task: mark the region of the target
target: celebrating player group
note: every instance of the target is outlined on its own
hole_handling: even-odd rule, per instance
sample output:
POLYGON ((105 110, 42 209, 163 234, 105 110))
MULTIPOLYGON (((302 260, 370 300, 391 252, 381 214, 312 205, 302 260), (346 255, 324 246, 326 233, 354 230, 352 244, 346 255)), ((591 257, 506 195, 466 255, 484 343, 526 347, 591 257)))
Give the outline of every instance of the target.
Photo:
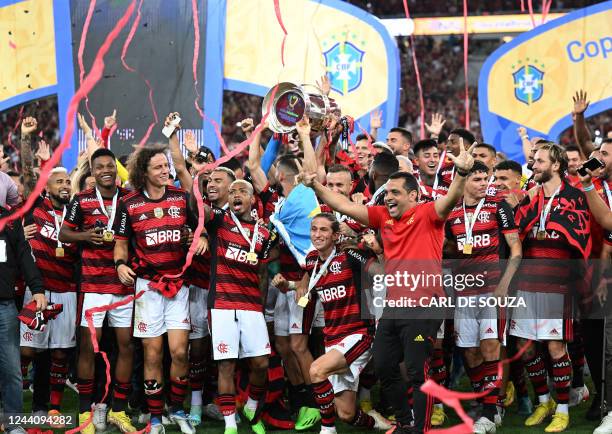
MULTIPOLYGON (((585 130, 586 93, 578 92, 574 101, 575 145, 566 147, 519 131, 528 164, 513 162, 465 129, 444 130, 444 115, 436 113, 427 127, 428 137, 417 141, 408 129, 392 127, 386 138, 379 137, 377 113, 373 113, 371 130, 350 140, 352 121, 347 116, 331 115, 318 127, 303 114, 289 134, 272 133, 265 119, 259 124, 249 117, 240 123, 249 151, 220 161, 185 128, 178 113, 169 113, 164 126, 167 143, 138 147, 127 157, 113 154, 107 140, 117 121, 117 111, 107 117, 98 138, 82 115, 78 120, 88 142, 75 170, 34 164, 41 146, 37 118, 25 117, 19 126, 22 200, 31 197, 41 172, 50 172, 43 191, 28 211, 0 232, 3 262, 12 261, 19 307, 20 341, 4 356, 1 398, 13 413, 23 412, 22 396, 32 400, 32 411, 53 417, 73 412, 64 399, 64 389, 76 384, 80 432, 91 434, 113 427, 126 434, 146 427, 156 434, 175 428, 186 434, 213 430, 222 421, 226 433, 274 430, 340 432, 350 425, 364 431, 379 430, 397 434, 418 433, 457 423, 454 409, 441 402, 450 389, 477 393, 463 402, 473 433, 493 433, 510 425, 508 415, 518 412, 524 425, 546 432, 572 432, 572 408, 595 396, 587 416, 598 420, 604 408, 606 366, 602 343, 612 240, 610 220, 612 176, 612 138, 593 143, 585 130), (442 393, 421 388, 428 381, 442 386, 442 393), (593 383, 589 390, 584 381, 587 363, 593 383), (108 353, 109 372, 98 350, 108 353), (32 381, 34 395, 21 392, 32 381)), ((605 416, 594 434, 612 434, 612 416, 605 416)), ((19 210, 24 202, 2 205, 5 214, 19 210)), ((18 424, 6 424, 8 432, 22 433, 18 424)), ((52 428, 68 429, 58 418, 52 428)))

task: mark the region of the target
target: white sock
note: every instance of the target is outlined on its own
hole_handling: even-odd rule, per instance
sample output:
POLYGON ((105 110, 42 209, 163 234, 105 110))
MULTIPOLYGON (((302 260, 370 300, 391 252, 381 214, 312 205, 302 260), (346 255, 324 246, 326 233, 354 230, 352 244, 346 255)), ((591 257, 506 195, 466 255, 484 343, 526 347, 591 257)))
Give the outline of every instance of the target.
POLYGON ((359 401, 367 400, 371 400, 371 393, 370 389, 364 388, 366 387, 361 387, 359 390, 359 401))
POLYGON ((548 402, 550 399, 550 394, 546 394, 544 395, 539 395, 538 398, 540 404, 548 402))
POLYGON ((246 404, 245 403, 245 407, 253 411, 255 411, 257 410, 258 402, 250 397, 249 397, 246 404))
POLYGON ((191 396, 191 406, 201 406, 202 404, 202 392, 201 390, 199 391, 192 391, 191 396))
POLYGON ((236 416, 235 413, 232 413, 232 414, 225 416, 224 414, 225 427, 228 428, 237 428, 236 420, 236 416))
POLYGON ((556 411, 558 413, 568 414, 569 408, 568 404, 557 404, 556 411))

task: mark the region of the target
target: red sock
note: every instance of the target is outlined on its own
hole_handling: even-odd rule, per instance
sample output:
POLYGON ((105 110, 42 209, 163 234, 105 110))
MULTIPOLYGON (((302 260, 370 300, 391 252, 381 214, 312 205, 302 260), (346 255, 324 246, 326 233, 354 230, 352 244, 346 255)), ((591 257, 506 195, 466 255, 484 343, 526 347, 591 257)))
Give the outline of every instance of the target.
POLYGON ((67 361, 64 359, 60 359, 52 358, 51 362, 50 371, 50 409, 59 410, 62 402, 65 385, 69 370, 67 361))
POLYGON ((534 389, 535 394, 539 396, 548 394, 549 392, 547 381, 547 371, 543 360, 540 354, 536 353, 533 357, 525 360, 525 368, 527 372, 534 389))
POLYGON ((319 407, 322 419, 321 420, 322 426, 331 427, 335 427, 335 417, 334 394, 332 384, 327 380, 312 384, 314 396, 316 402, 319 407))
POLYGON ((113 389, 112 410, 115 412, 125 411, 131 390, 132 387, 130 382, 122 382, 116 381, 113 389))
POLYGON ((186 377, 175 377, 170 380, 171 384, 170 393, 170 401, 173 411, 182 410, 184 401, 187 394, 188 388, 188 381, 186 377))
POLYGON ((569 400, 569 393, 572 370, 571 362, 567 353, 566 353, 561 357, 552 361, 552 372, 555 391, 557 399, 557 403, 562 404, 568 404, 569 400))
POLYGON ((219 394, 216 399, 218 405, 221 412, 224 416, 229 416, 236 413, 236 403, 234 394, 219 394))
MULTIPOLYGON (((447 372, 445 363, 444 358, 444 354, 443 349, 439 348, 433 350, 433 354, 430 360, 429 369, 429 378, 436 382, 437 384, 444 385, 447 378, 447 372)), ((438 404, 442 402, 436 398, 434 400, 434 404, 438 404)))
POLYGON ((164 403, 163 388, 156 380, 144 380, 144 389, 146 397, 147 405, 151 414, 151 418, 155 418, 161 419, 164 407, 164 403))
POLYGON ((249 394, 248 394, 251 399, 258 402, 262 400, 266 391, 266 390, 265 386, 259 386, 251 384, 249 384, 249 394))
POLYGON ((498 376, 498 360, 494 361, 484 361, 482 364, 482 390, 490 392, 482 398, 483 406, 483 415, 492 421, 497 411, 496 408, 499 396, 500 386, 501 380, 498 376))

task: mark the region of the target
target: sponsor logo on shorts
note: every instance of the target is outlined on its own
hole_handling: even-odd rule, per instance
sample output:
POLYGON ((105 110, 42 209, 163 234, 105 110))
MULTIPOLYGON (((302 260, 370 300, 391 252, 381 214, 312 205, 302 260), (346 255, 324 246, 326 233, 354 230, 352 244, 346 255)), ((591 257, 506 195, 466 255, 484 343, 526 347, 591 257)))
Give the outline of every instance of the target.
POLYGON ((142 333, 145 333, 147 330, 147 324, 141 321, 140 321, 137 326, 138 331, 142 333))
POLYGON ((295 323, 293 323, 291 327, 293 329, 299 329, 299 326, 295 323))
POLYGON ((485 334, 494 334, 494 330, 490 327, 485 331, 485 334))
POLYGON ((551 335, 559 335, 559 333, 554 327, 550 332, 551 335))
POLYGON ((217 351, 222 354, 225 354, 229 352, 229 345, 225 344, 224 342, 220 342, 217 346, 217 351))
POLYGON ((190 320, 188 318, 184 318, 182 321, 183 324, 187 324, 188 326, 190 324, 190 320))
POLYGON ((265 347, 265 349, 271 349, 271 346, 269 342, 268 342, 265 347))

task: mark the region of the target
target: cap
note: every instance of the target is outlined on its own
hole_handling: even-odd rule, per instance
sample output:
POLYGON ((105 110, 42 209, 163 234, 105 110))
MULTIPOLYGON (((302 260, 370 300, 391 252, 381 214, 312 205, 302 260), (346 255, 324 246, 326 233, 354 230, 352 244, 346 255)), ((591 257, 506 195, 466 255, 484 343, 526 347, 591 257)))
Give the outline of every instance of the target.
POLYGON ((211 149, 205 146, 201 146, 195 154, 193 158, 196 162, 201 163, 199 164, 208 162, 210 157, 212 157, 212 161, 214 162, 216 160, 214 154, 211 149))

